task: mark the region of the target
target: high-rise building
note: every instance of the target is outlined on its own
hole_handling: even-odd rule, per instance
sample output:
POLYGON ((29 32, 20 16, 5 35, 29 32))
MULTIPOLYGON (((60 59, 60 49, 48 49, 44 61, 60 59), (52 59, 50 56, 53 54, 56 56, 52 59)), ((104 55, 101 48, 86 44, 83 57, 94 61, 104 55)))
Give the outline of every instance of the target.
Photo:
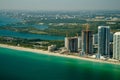
POLYGON ((99 54, 103 56, 109 57, 110 49, 109 50, 110 46, 109 47, 110 40, 110 27, 108 26, 99 26, 98 29, 98 54, 99 54))
POLYGON ((113 42, 113 33, 111 31, 110 36, 110 42, 113 42))
POLYGON ((65 44, 65 48, 68 49, 68 41, 69 43, 68 38, 70 37, 65 37, 65 42, 64 40, 65 44))
POLYGON ((92 39, 92 35, 93 37, 92 31, 88 30, 83 30, 82 33, 82 53, 84 54, 88 54, 86 55, 91 54, 93 53, 93 48, 92 41, 93 43, 92 39))
POLYGON ((82 38, 80 37, 78 37, 78 49, 82 49, 82 38))
POLYGON ((98 44, 98 34, 93 34, 93 45, 94 45, 98 44))
POLYGON ((119 60, 120 60, 120 32, 116 32, 114 35, 113 42, 113 58, 119 60))
POLYGON ((78 50, 78 37, 66 37, 65 40, 65 47, 68 51, 73 52, 77 52, 78 50))
POLYGON ((93 53, 97 53, 98 51, 98 34, 93 34, 93 53))

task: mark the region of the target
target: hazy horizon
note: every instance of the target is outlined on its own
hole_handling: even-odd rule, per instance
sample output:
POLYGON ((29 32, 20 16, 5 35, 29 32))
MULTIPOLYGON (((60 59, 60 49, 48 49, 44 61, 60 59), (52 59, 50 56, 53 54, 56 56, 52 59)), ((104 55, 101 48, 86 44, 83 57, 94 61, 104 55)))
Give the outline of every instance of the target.
POLYGON ((52 11, 57 10, 68 10, 72 11, 81 10, 120 10, 120 0, 0 0, 0 9, 5 9, 20 10, 54 10, 52 11))

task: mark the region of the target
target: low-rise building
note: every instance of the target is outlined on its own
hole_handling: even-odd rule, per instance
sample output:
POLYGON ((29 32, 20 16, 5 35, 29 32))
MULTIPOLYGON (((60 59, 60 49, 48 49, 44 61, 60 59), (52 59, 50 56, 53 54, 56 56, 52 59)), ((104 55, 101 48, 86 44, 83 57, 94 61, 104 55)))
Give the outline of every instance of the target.
POLYGON ((50 45, 52 46, 48 46, 48 51, 50 52, 55 51, 56 47, 56 45, 50 45))

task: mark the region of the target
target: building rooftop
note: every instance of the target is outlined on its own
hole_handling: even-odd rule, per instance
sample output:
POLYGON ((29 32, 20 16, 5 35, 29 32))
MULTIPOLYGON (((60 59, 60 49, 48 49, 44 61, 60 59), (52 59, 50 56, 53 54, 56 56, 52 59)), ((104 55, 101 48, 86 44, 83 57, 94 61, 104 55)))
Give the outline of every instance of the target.
POLYGON ((113 35, 120 35, 120 32, 117 32, 113 35))
POLYGON ((110 28, 110 26, 98 26, 98 28, 110 28))
POLYGON ((69 39, 75 39, 79 37, 77 37, 65 37, 69 39))

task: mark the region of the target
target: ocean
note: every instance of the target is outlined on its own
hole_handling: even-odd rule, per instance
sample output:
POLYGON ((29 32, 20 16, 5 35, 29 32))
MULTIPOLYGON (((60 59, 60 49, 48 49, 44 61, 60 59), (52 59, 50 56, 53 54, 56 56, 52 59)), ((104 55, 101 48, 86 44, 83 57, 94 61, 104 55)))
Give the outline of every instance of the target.
POLYGON ((41 54, 37 54, 30 52, 21 51, 4 48, 1 48, 0 46, 0 80, 120 80, 120 65, 116 65, 105 63, 94 62, 82 60, 69 58, 61 57, 54 56, 41 54))

